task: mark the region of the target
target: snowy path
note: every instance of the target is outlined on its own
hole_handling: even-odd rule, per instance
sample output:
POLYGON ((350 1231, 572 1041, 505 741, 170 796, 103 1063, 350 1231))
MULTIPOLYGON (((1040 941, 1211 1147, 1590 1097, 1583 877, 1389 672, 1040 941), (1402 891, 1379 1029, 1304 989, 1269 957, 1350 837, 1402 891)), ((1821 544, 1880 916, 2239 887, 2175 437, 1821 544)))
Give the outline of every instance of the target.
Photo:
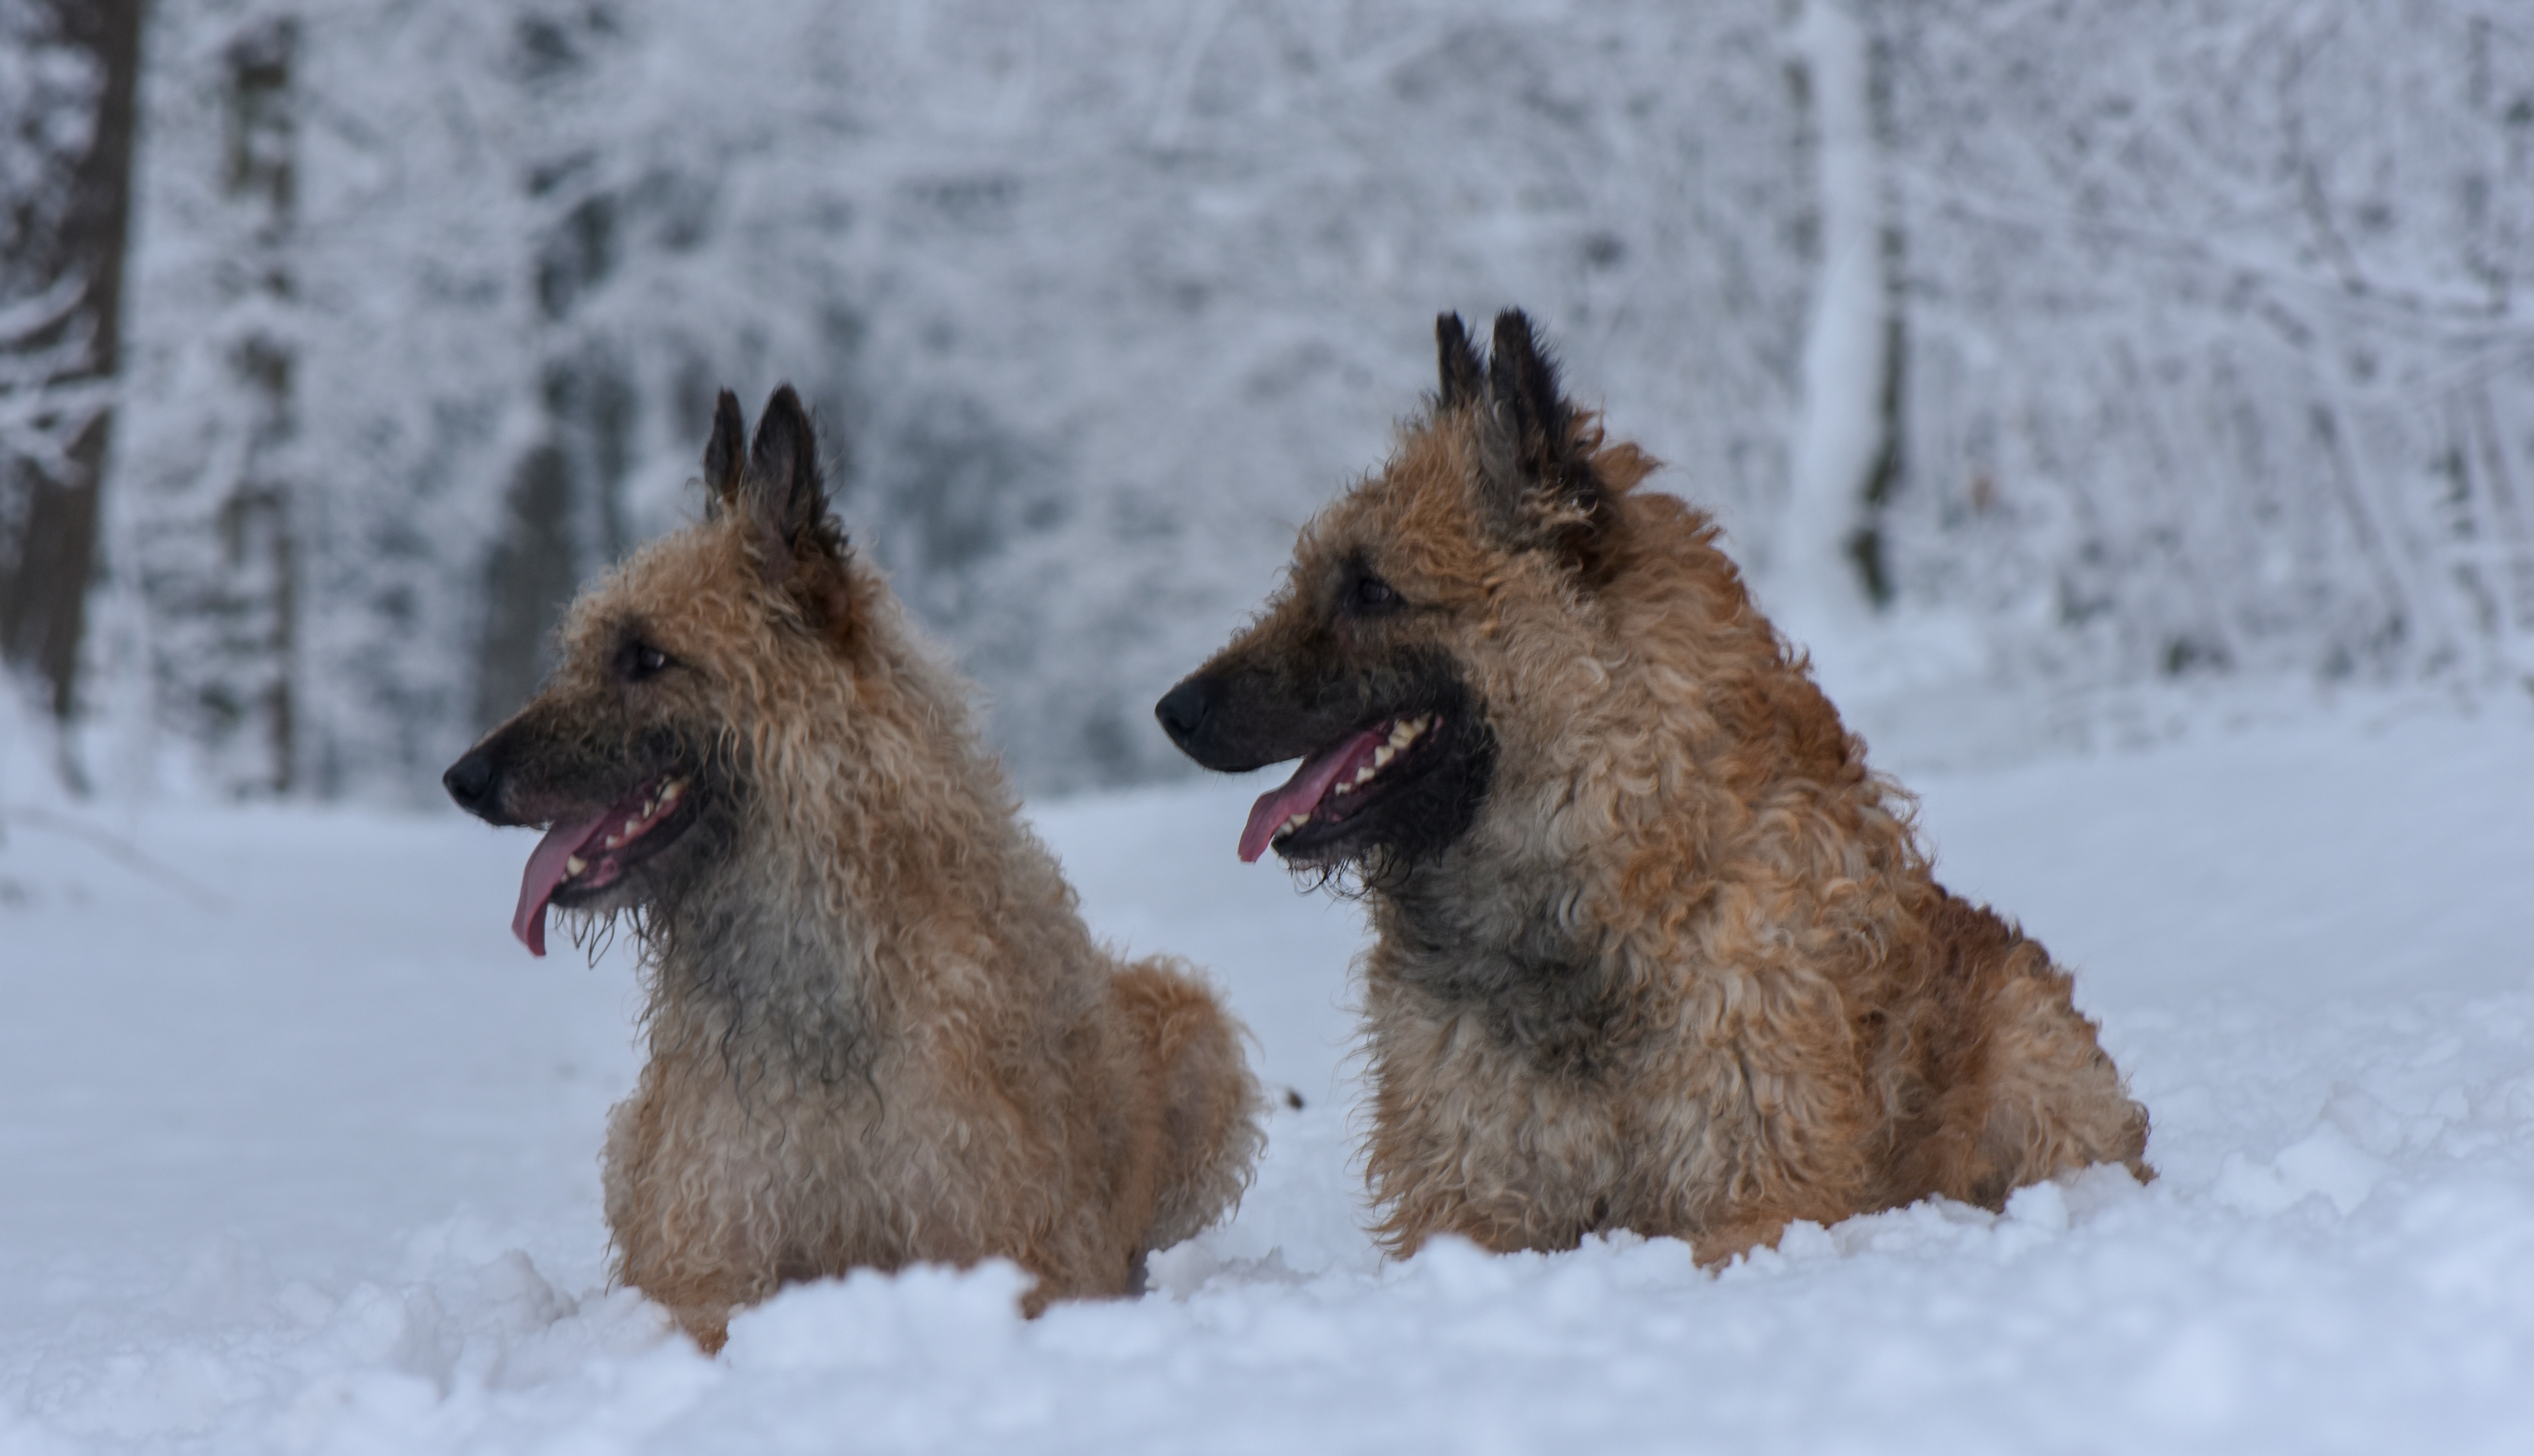
POLYGON ((2518 714, 2209 734, 2179 747, 1917 779, 1946 880, 2016 914, 2081 973, 2081 994, 2156 1118, 2151 1188, 2107 1174, 2022 1195, 2005 1218, 1933 1205, 1789 1235, 1781 1250, 1710 1278, 1675 1244, 1618 1241, 1559 1256, 1493 1259, 1452 1246, 1383 1266, 1359 1234, 1344 1062, 1354 914, 1232 857, 1250 785, 1215 784, 1052 806, 1042 816, 1104 934, 1212 965, 1257 1035, 1263 1074, 1305 1100, 1276 1114, 1268 1164, 1237 1222, 1158 1259, 1155 1297, 1016 1320, 1011 1271, 921 1272, 794 1290, 736 1322, 727 1358, 703 1362, 629 1296, 604 1293, 594 1156, 605 1110, 633 1075, 624 961, 528 960, 504 931, 526 839, 449 819, 294 811, 159 813, 124 829, 187 887, 145 880, 45 819, 10 816, 0 847, 0 1453, 106 1450, 471 1452, 946 1450, 1104 1451, 2534 1451, 2534 733, 2518 714))

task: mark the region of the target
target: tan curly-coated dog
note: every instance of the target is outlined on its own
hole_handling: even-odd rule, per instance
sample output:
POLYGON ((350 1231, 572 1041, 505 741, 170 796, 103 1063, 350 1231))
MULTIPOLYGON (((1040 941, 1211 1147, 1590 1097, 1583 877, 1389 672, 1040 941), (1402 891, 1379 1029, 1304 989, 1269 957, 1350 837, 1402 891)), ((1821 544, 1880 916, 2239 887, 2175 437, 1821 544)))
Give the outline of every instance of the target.
POLYGON ((560 667, 536 699, 475 746, 445 777, 460 806, 495 823, 551 826, 528 863, 513 929, 541 955, 547 906, 629 918, 643 950, 650 1059, 609 1126, 603 1183, 621 1279, 663 1304, 706 1350, 720 1346, 729 1314, 792 1281, 917 1262, 1009 1257, 1038 1277, 1025 1304, 1136 1291, 1145 1257, 1226 1215, 1239 1197, 1259 1148, 1258 1098, 1231 1021, 1210 992, 1170 961, 1119 964, 1092 940, 1053 856, 1023 825, 998 764, 979 747, 961 685, 917 637, 879 575, 851 557, 827 505, 811 422, 788 387, 772 396, 751 447, 736 398, 722 394, 704 462, 708 518, 649 547, 586 590, 569 613, 560 667))
POLYGON ((1866 768, 1864 750, 1750 597, 1708 517, 1668 495, 1635 489, 1656 463, 1567 401, 1524 316, 1505 313, 1483 361, 1454 316, 1440 320, 1441 390, 1388 462, 1303 530, 1288 580, 1258 621, 1158 704, 1164 727, 1201 764, 1236 771, 1301 757, 1291 782, 1259 799, 1239 847, 1360 883, 1378 938, 1362 962, 1372 1119, 1366 1168, 1387 1242, 1400 1252, 1446 1232, 1498 1250, 1566 1248, 1596 1230, 1681 1236, 1709 1262, 1775 1240, 1790 1220, 1827 1222, 1938 1194, 1998 1208, 2013 1187, 2104 1161, 2143 1177, 2147 1122, 2041 945, 1935 882, 1900 788, 1866 768))

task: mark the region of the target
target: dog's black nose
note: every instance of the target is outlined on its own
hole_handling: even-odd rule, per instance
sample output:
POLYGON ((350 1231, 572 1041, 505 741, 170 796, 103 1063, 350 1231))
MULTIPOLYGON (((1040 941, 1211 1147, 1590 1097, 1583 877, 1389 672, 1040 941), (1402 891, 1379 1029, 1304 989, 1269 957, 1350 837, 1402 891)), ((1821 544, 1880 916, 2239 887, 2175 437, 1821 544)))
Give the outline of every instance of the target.
POLYGON ((1191 739, 1205 721, 1211 705, 1209 694, 1201 678, 1192 676, 1180 683, 1159 700, 1155 708, 1156 717, 1175 743, 1184 751, 1189 751, 1191 739))
POLYGON ((443 777, 444 786, 458 807, 480 816, 486 812, 495 777, 491 757, 479 748, 468 752, 447 770, 443 777))

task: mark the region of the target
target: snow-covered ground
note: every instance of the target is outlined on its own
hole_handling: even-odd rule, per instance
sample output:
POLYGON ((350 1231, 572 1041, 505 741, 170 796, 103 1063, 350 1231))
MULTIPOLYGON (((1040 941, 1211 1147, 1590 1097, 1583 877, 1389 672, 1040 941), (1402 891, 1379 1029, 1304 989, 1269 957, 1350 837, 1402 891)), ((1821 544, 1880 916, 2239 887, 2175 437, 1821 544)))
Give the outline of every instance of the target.
POLYGON ((0 1452, 1227 1451, 2534 1451, 2534 718, 2519 705, 2456 711, 2351 706, 2299 723, 2195 731, 2162 746, 1913 775, 1947 881, 2016 913, 2066 961, 2155 1122, 2151 1187, 2103 1172, 2020 1194, 2004 1218, 1943 1204, 1790 1232, 1780 1248, 1709 1276, 1678 1243, 1616 1239, 1562 1255, 1492 1258, 1454 1244, 1385 1265, 1363 1238, 1346 1044, 1356 913, 1233 858, 1250 784, 1221 782, 1048 805, 1037 813, 1106 935, 1212 965, 1256 1035, 1260 1069, 1281 1091, 1267 1161, 1237 1221, 1158 1259, 1154 1295, 1018 1320, 1008 1267, 798 1287, 736 1321, 727 1355, 704 1361, 634 1297, 605 1290, 596 1157, 603 1115, 634 1071, 627 958, 528 960, 504 928, 527 839, 457 819, 332 809, 80 811, 36 802, 16 773, 0 841, 0 1452))

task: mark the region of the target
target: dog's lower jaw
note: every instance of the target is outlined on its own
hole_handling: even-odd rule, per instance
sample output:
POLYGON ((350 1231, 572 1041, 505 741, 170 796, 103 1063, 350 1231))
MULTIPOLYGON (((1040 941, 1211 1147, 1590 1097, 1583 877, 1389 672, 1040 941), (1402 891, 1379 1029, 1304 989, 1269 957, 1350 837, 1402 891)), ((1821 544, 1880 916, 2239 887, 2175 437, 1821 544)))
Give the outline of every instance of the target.
POLYGON ((565 874, 554 887, 552 903, 567 909, 625 908, 650 897, 642 882, 656 878, 647 871, 664 857, 675 854, 684 839, 711 813, 716 795, 691 774, 658 776, 629 801, 631 813, 615 806, 565 867, 565 874))
POLYGON ((1424 762, 1412 776, 1389 784, 1380 798, 1340 819, 1323 822, 1315 817, 1271 841, 1280 859, 1293 871, 1331 874, 1355 871, 1368 886, 1391 882, 1419 865, 1446 854, 1470 832, 1483 807, 1494 767, 1495 744, 1481 712, 1466 705, 1455 718, 1435 714, 1424 762))

